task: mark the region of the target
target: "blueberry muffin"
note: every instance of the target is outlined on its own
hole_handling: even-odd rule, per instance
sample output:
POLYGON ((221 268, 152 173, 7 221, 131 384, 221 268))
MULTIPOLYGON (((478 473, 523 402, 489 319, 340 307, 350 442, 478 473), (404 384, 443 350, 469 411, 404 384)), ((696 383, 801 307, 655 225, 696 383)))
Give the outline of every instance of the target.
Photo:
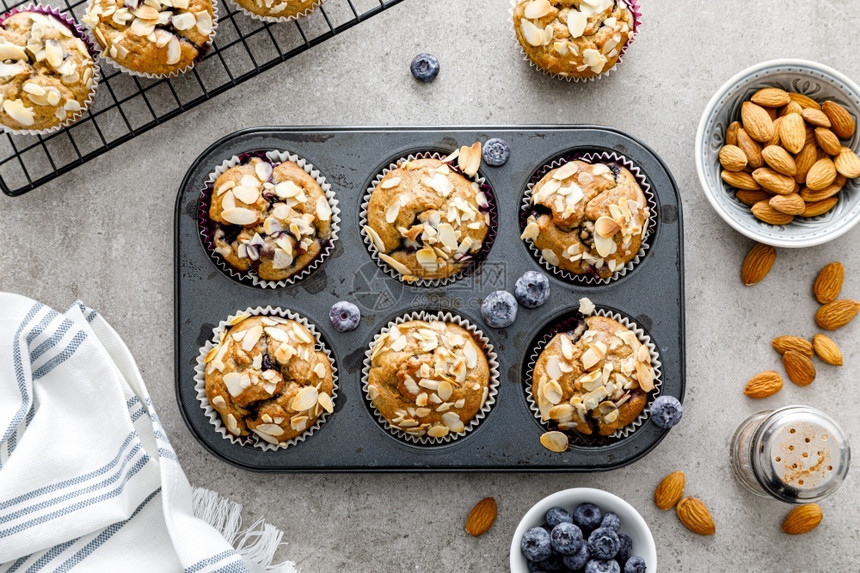
POLYGON ((563 431, 572 430, 588 436, 595 434, 608 436, 633 422, 643 410, 654 387, 655 376, 648 347, 640 343, 635 333, 613 319, 600 316, 590 316, 575 331, 557 333, 542 351, 534 367, 532 379, 532 393, 543 421, 563 431))
POLYGON ((372 192, 368 203, 366 232, 381 260, 401 275, 402 281, 413 282, 420 279, 441 279, 454 275, 468 267, 482 247, 489 231, 490 220, 488 199, 478 185, 454 170, 441 160, 429 158, 402 162, 382 178, 372 192))
POLYGON ((233 321, 233 325, 226 331, 219 344, 208 353, 205 363, 205 390, 209 403, 219 414, 228 432, 236 437, 246 437, 252 433, 265 441, 276 445, 290 440, 312 427, 323 412, 332 413, 333 372, 331 361, 325 353, 315 349, 316 340, 311 332, 299 322, 275 316, 245 316, 233 321))
POLYGON ((139 73, 160 76, 172 75, 190 67, 199 59, 212 40, 215 28, 215 18, 212 0, 91 0, 83 20, 92 30, 94 36, 102 48, 104 57, 109 58, 124 68, 139 73))
POLYGON ((530 211, 522 237, 539 250, 544 262, 574 274, 608 278, 636 256, 647 231, 650 212, 644 193, 633 175, 628 169, 614 163, 607 164, 570 161, 546 174, 532 189, 530 211))
POLYGON ((12 130, 47 130, 62 125, 82 112, 86 107, 95 85, 95 61, 88 48, 75 28, 57 16, 33 9, 23 11, 4 18, 0 26, 0 123, 12 130))
POLYGON ((319 0, 235 0, 237 4, 243 9, 253 14, 269 19, 287 20, 306 15, 305 13, 318 7, 322 2, 319 0))
POLYGON ((367 392, 375 408, 393 427, 411 435, 442 438, 450 434, 464 434, 466 425, 475 417, 484 405, 489 394, 490 372, 486 356, 482 348, 469 331, 452 322, 413 320, 392 327, 375 342, 371 352, 371 362, 367 382, 367 392))
POLYGON ((624 0, 519 0, 514 10, 514 27, 516 35, 528 58, 540 68, 554 75, 573 78, 590 78, 598 76, 614 67, 618 61, 622 50, 631 39, 634 25, 634 15, 624 0))
POLYGON ((241 273, 252 273, 263 280, 277 281, 289 279, 307 267, 332 243, 332 209, 323 189, 301 166, 290 161, 274 165, 256 156, 228 170, 215 179, 208 216, 215 225, 213 240, 216 253, 222 257, 230 267, 241 273))

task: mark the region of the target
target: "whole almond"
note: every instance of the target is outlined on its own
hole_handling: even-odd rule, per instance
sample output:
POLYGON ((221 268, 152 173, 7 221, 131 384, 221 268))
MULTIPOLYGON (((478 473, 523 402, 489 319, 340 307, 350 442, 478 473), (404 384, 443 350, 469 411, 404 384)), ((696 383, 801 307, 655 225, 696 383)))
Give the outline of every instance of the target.
POLYGON ((837 172, 834 164, 832 160, 828 158, 821 158, 810 168, 806 178, 806 185, 811 191, 820 190, 832 184, 836 178, 837 172))
POLYGON ((816 217, 828 212, 837 204, 839 198, 834 197, 816 202, 808 202, 806 205, 806 209, 800 217, 816 217))
POLYGON ((742 126, 737 133, 737 145, 747 156, 749 166, 755 169, 761 167, 763 164, 763 159, 761 153, 761 147, 759 143, 753 140, 745 129, 742 126))
POLYGON ((816 334, 813 338, 813 345, 815 352, 819 359, 828 364, 836 366, 840 366, 844 363, 841 352, 833 340, 822 334, 816 334))
POLYGON ((814 191, 806 187, 802 188, 800 192, 801 197, 808 203, 813 203, 827 199, 837 194, 842 188, 844 184, 844 181, 839 181, 841 176, 837 176, 837 179, 830 185, 820 190, 814 191))
POLYGON ((815 143, 806 143, 798 154, 794 157, 796 165, 796 170, 795 181, 800 184, 805 183, 806 177, 809 170, 818 158, 818 149, 815 143))
POLYGON ((737 121, 733 121, 728 127, 726 132, 725 141, 725 145, 737 145, 737 134, 741 124, 737 121))
POLYGON ((784 107, 780 115, 781 117, 790 114, 801 114, 803 109, 798 103, 792 101, 784 107))
POLYGON ((743 283, 747 286, 755 285, 765 277, 771 269, 776 259, 776 251, 772 246, 761 243, 756 243, 746 256, 742 265, 741 276, 743 283))
POLYGON ((797 166, 795 160, 784 148, 775 145, 771 145, 762 149, 762 155, 763 159, 768 165, 772 169, 784 175, 793 177, 797 171, 797 166))
POLYGON ((830 101, 826 101, 821 106, 822 110, 830 120, 833 132, 841 139, 848 139, 853 136, 856 128, 856 123, 854 117, 844 107, 837 103, 830 101))
POLYGON ((847 178, 852 179, 860 176, 860 158, 852 149, 843 146, 834 160, 834 165, 837 172, 847 178))
POLYGON ((678 502, 682 498, 685 485, 685 474, 681 471, 676 471, 666 476, 660 483, 655 491, 654 497, 655 503, 660 510, 667 510, 673 508, 678 502))
POLYGON ((763 88, 758 91, 751 97, 751 101, 763 107, 776 108, 784 106, 790 103, 791 100, 789 94, 784 90, 777 88, 763 88))
POLYGON ((844 278, 844 268, 842 264, 838 262, 831 262, 821 269, 816 278, 813 287, 813 293, 817 301, 822 304, 834 302, 838 297, 842 289, 844 278))
POLYGON ((479 501, 470 512, 465 523, 465 531, 471 535, 477 537, 487 532, 493 524, 497 515, 497 503, 493 497, 488 497, 479 501))
POLYGON ((813 346, 809 341, 803 338, 795 336, 781 336, 772 340, 772 346, 778 353, 782 355, 789 351, 794 351, 811 358, 813 355, 813 346))
POLYGON ((742 190, 756 191, 762 189, 749 173, 743 172, 733 172, 725 170, 721 172, 721 177, 723 181, 732 187, 742 190))
POLYGON ((821 306, 816 313, 815 318, 817 325, 824 330, 830 331, 838 329, 850 323, 860 310, 860 302, 849 299, 840 299, 821 306))
MULTIPOLYGON (((779 126, 783 118, 777 117, 774 121, 774 133, 770 140, 762 144, 763 147, 774 146, 780 146, 779 131, 779 126)), ((772 109, 771 107, 766 109, 772 109)))
POLYGON ((829 155, 833 156, 838 155, 842 147, 841 143, 835 133, 830 129, 822 127, 819 127, 814 130, 815 141, 818 146, 829 155))
POLYGON ((770 168, 765 167, 761 167, 752 172, 753 179, 763 188, 777 194, 786 195, 790 194, 794 192, 796 183, 793 178, 782 174, 770 168))
POLYGON ((742 103, 741 112, 741 122, 744 128, 753 139, 760 142, 765 142, 771 139, 773 135, 773 121, 766 110, 757 104, 748 101, 742 103))
POLYGON ((782 213, 793 216, 798 215, 802 215, 806 209, 806 204, 803 198, 798 193, 794 193, 790 195, 776 195, 769 199, 769 203, 773 208, 782 213))
POLYGON ((793 220, 793 216, 785 214, 775 209, 766 201, 762 201, 752 206, 751 211, 755 217, 765 223, 773 225, 785 225, 791 223, 793 220))
POLYGON ((724 169, 731 171, 741 171, 747 166, 748 160, 746 155, 739 147, 732 145, 726 145, 719 151, 719 160, 724 169))
POLYGON ((783 365, 790 380, 799 386, 806 386, 810 384, 814 381, 816 374, 814 365, 809 357, 793 350, 789 350, 783 354, 783 365))
POLYGON ((794 92, 789 92, 789 97, 791 101, 798 104, 801 108, 806 109, 806 108, 821 109, 821 105, 811 98, 802 94, 794 92))
POLYGON ((798 114, 790 114, 783 117, 779 127, 779 134, 782 145, 789 153, 796 154, 802 150, 806 142, 806 130, 803 118, 798 114))
POLYGON ((781 390, 783 386, 783 381, 781 376, 775 371, 766 371, 758 374, 749 380, 745 388, 744 393, 749 397, 759 399, 771 396, 781 390))
POLYGON ((782 525, 782 531, 787 534, 792 535, 804 534, 811 531, 817 527, 822 520, 822 511, 818 504, 809 504, 801 505, 793 509, 786 517, 782 525))
POLYGON ((831 123, 827 115, 823 111, 812 108, 802 110, 801 115, 806 122, 814 126, 829 128, 831 127, 831 123))
POLYGON ((706 506, 699 499, 692 497, 687 497, 680 500, 676 507, 676 512, 679 519, 684 526, 694 533, 704 536, 713 535, 715 532, 715 525, 712 517, 706 506))
POLYGON ((736 196, 741 202, 751 207, 756 203, 762 201, 769 201, 772 196, 771 194, 765 191, 755 191, 737 190, 736 196))

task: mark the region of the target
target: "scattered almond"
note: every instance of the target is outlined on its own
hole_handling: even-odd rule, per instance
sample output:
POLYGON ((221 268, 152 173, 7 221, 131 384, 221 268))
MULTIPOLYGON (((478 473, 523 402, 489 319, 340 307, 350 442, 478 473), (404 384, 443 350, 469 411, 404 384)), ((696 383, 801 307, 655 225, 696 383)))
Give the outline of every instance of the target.
POLYGON ((844 268, 842 264, 838 262, 831 262, 821 269, 816 278, 813 287, 813 292, 816 299, 819 303, 824 304, 831 303, 837 299, 841 291, 844 279, 844 268))
POLYGON ((660 483, 655 491, 654 497, 655 503, 660 510, 667 510, 673 508, 678 502, 682 498, 685 485, 685 474, 681 471, 676 471, 666 476, 660 483))
POLYGON ((843 363, 841 352, 836 344, 828 336, 821 334, 816 334, 813 338, 813 345, 815 352, 819 359, 828 364, 840 367, 843 363))
POLYGON ((756 284, 762 280, 768 273, 772 267, 776 259, 776 251, 772 246, 758 243, 748 252, 743 263, 741 271, 741 276, 743 283, 747 286, 751 286, 756 284))
POLYGON ((714 522, 712 517, 706 506, 699 499, 692 497, 686 497, 678 502, 676 508, 676 512, 681 523, 688 529, 694 533, 704 536, 713 535, 716 531, 714 522))
POLYGON ((792 535, 804 534, 816 528, 820 523, 823 518, 821 508, 817 503, 801 505, 793 509, 786 517, 782 526, 782 531, 787 534, 792 535))
POLYGON ((781 376, 775 371, 766 371, 758 374, 749 380, 745 388, 744 393, 749 397, 759 399, 771 396, 783 388, 783 381, 781 376))
POLYGON ((782 355, 789 351, 794 351, 811 358, 813 355, 813 346, 809 341, 803 338, 795 336, 780 336, 772 340, 772 346, 778 353, 782 355))
POLYGON ((472 177, 476 175, 480 167, 482 156, 482 147, 480 141, 474 143, 471 147, 462 146, 457 160, 458 162, 458 166, 467 176, 472 177))
POLYGON ((547 449, 554 452, 559 453, 565 452, 568 448, 569 444, 569 439, 566 434, 558 431, 549 431, 541 435, 540 441, 543 446, 547 449))
POLYGON ((815 316, 816 323, 820 328, 830 331, 838 329, 850 323, 860 310, 860 302, 848 299, 842 299, 831 302, 820 307, 815 316))
POLYGON ((497 503, 493 497, 488 497, 479 501, 470 512, 465 523, 465 531, 471 535, 477 537, 487 532, 493 524, 497 515, 497 503))
POLYGON ((783 363, 787 374, 790 380, 799 386, 806 386, 810 384, 814 381, 816 374, 815 368, 809 356, 793 350, 788 350, 783 355, 783 363))

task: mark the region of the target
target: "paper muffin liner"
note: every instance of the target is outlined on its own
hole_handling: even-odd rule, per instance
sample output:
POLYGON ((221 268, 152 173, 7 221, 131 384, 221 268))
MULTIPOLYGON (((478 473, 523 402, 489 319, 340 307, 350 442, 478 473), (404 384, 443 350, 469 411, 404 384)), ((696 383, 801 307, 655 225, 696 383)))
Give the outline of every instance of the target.
POLYGON ((286 17, 268 16, 257 14, 247 9, 234 0, 231 2, 237 9, 250 18, 266 23, 288 22, 300 19, 308 16, 324 4, 326 0, 316 0, 307 8, 303 11, 295 15, 286 17))
MULTIPOLYGON (((615 320, 633 332, 641 343, 648 347, 654 374, 654 390, 648 393, 647 403, 635 420, 626 426, 617 430, 608 436, 585 436, 573 430, 565 431, 574 444, 589 447, 599 447, 630 436, 648 419, 653 401, 661 394, 662 380, 662 365, 656 346, 648 334, 636 323, 620 313, 597 307, 590 316, 602 316, 615 320)), ((549 430, 557 430, 556 426, 543 422, 540 411, 532 392, 533 371, 540 355, 556 334, 572 330, 571 326, 578 324, 580 317, 587 318, 578 312, 556 320, 538 341, 528 359, 524 388, 529 409, 541 426, 549 430)))
POLYGON ((488 337, 468 320, 450 312, 414 311, 397 317, 380 330, 373 338, 365 354, 362 371, 362 390, 363 396, 379 423, 392 435, 402 441, 428 446, 447 444, 464 437, 474 430, 487 415, 495 404, 499 386, 499 364, 496 352, 488 337), (411 320, 438 321, 454 323, 467 330, 473 337, 485 353, 489 369, 488 396, 482 407, 466 425, 464 432, 455 434, 451 433, 441 438, 412 435, 392 426, 388 420, 376 409, 369 394, 369 376, 372 361, 371 353, 379 337, 388 332, 392 327, 411 320))
MULTIPOLYGON (((198 55, 194 58, 190 64, 182 68, 177 69, 165 74, 154 74, 137 71, 123 66, 111 58, 106 50, 99 49, 102 59, 115 69, 133 76, 151 79, 157 79, 172 78, 185 73, 189 71, 202 60, 213 46, 217 31, 219 18, 219 12, 217 0, 211 0, 213 9, 212 22, 213 26, 207 42, 198 49, 198 55)), ((87 13, 89 12, 92 5, 95 0, 88 0, 87 7, 87 13)), ((96 43, 97 48, 100 48, 100 44, 96 43)), ((95 35, 94 29, 92 34, 95 35)))
POLYGON ((331 414, 324 410, 313 425, 297 436, 288 441, 275 445, 257 437, 253 432, 248 436, 235 436, 226 429, 220 415, 209 402, 205 388, 205 358, 209 351, 219 343, 221 334, 231 327, 231 321, 243 315, 260 316, 276 316, 299 322, 310 331, 316 340, 315 349, 323 351, 328 357, 332 367, 332 388, 331 401, 336 404, 338 385, 337 365, 330 350, 322 340, 319 333, 313 324, 304 317, 290 310, 272 306, 258 307, 235 312, 213 329, 213 335, 200 350, 194 370, 195 391, 199 402, 211 424, 224 439, 236 445, 246 446, 250 445, 264 451, 274 451, 288 448, 304 441, 318 430, 331 414))
POLYGON ((531 201, 533 187, 549 172, 573 160, 579 160, 588 163, 616 163, 628 169, 633 175, 643 192, 649 209, 649 215, 645 224, 646 232, 641 240, 639 250, 633 258, 614 272, 611 276, 604 278, 590 274, 578 275, 547 262, 531 239, 524 240, 529 250, 542 266, 557 276, 575 284, 592 286, 608 284, 624 276, 635 268, 644 257, 650 248, 650 241, 653 237, 656 228, 658 204, 647 177, 638 166, 626 157, 615 152, 570 152, 541 167, 529 180, 520 208, 520 229, 524 229, 532 208, 531 201))
POLYGON ((400 163, 420 159, 434 159, 443 160, 447 157, 437 152, 418 152, 398 159, 387 167, 381 170, 373 180, 363 196, 359 216, 359 230, 366 247, 371 257, 386 274, 404 284, 429 288, 445 286, 472 274, 478 270, 486 259, 496 238, 498 223, 498 206, 494 192, 480 172, 475 177, 470 177, 464 174, 455 163, 447 161, 449 168, 466 178, 477 183, 487 199, 488 207, 480 213, 489 213, 488 232, 478 253, 472 256, 471 263, 467 265, 461 270, 447 277, 436 279, 428 279, 420 278, 412 282, 405 281, 402 275, 380 258, 375 244, 366 231, 367 221, 367 210, 372 193, 384 177, 391 171, 397 169, 400 163))
POLYGON ((326 260, 334 249, 340 230, 340 212, 335 194, 327 180, 311 163, 297 155, 284 151, 263 151, 247 152, 223 161, 207 178, 198 201, 198 225, 201 238, 205 249, 216 266, 227 275, 240 282, 263 288, 276 288, 292 285, 308 276, 326 260), (235 269, 220 255, 215 251, 214 236, 216 223, 209 218, 209 212, 214 185, 218 177, 229 169, 249 160, 255 156, 270 162, 274 166, 288 161, 296 163, 318 183, 324 192, 332 211, 331 222, 331 236, 315 259, 303 269, 291 277, 277 281, 265 280, 258 277, 253 269, 243 272, 235 269))
POLYGON ((639 33, 642 25, 642 18, 641 9, 636 0, 618 0, 628 6, 633 16, 633 25, 627 42, 621 49, 617 60, 614 66, 607 70, 595 76, 585 77, 565 76, 553 73, 539 66, 530 58, 517 37, 516 32, 514 18, 514 11, 516 7, 520 2, 517 0, 511 0, 511 7, 509 11, 511 26, 511 31, 513 34, 513 38, 520 50, 523 57, 529 64, 533 68, 543 73, 556 79, 561 79, 571 82, 590 82, 603 77, 607 76, 612 72, 622 63, 623 57, 639 33))
POLYGON ((45 135, 56 132, 77 122, 92 104, 101 76, 98 60, 99 52, 98 48, 83 28, 69 15, 51 6, 30 3, 25 6, 17 7, 5 13, 0 19, 0 26, 8 18, 18 13, 25 12, 36 12, 51 16, 63 22, 70 30, 74 36, 83 41, 94 63, 92 84, 87 98, 79 111, 67 116, 61 123, 43 130, 24 129, 15 129, 0 123, 3 132, 10 134, 35 135, 45 135))

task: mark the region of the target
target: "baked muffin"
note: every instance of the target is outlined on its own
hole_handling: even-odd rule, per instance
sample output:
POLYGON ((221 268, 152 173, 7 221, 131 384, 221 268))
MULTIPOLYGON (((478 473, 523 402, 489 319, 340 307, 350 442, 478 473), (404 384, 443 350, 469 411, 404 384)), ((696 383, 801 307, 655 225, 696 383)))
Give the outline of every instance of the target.
POLYGON ((648 347, 640 343, 635 333, 613 319, 601 316, 589 316, 577 330, 556 334, 540 354, 533 370, 532 393, 543 422, 557 426, 560 431, 573 430, 582 434, 608 436, 633 422, 643 410, 648 400, 648 393, 654 389, 654 372, 648 347))
POLYGON ((227 330, 219 345, 212 349, 206 357, 205 390, 209 403, 218 413, 228 431, 235 436, 249 436, 252 432, 267 442, 277 445, 290 440, 312 427, 323 412, 333 413, 333 373, 331 361, 324 352, 315 350, 316 341, 312 333, 300 322, 275 316, 252 316, 238 321, 227 330))
POLYGON ((634 15, 624 0, 519 0, 514 10, 514 27, 517 38, 529 59, 538 67, 554 75, 573 78, 590 78, 598 76, 614 67, 618 61, 622 50, 631 39, 634 25, 634 15))
POLYGON ((251 13, 266 19, 288 20, 307 15, 306 12, 316 9, 323 2, 319 0, 235 0, 236 4, 241 8, 251 13))
POLYGON ((485 404, 489 393, 490 373, 485 352, 469 331, 452 322, 413 320, 394 326, 386 333, 381 335, 373 346, 367 384, 367 392, 375 408, 393 427, 411 435, 442 438, 450 434, 464 433, 466 425, 474 418, 485 404))
POLYGON ((621 165, 599 163, 591 164, 581 161, 570 161, 546 174, 531 190, 531 211, 521 238, 530 242, 539 250, 544 261, 554 266, 577 275, 588 274, 602 278, 610 277, 635 257, 647 232, 650 211, 644 193, 632 173, 621 165))
POLYGON ((268 161, 254 157, 249 160, 228 169, 215 180, 209 211, 210 220, 215 223, 213 238, 215 250, 229 266, 241 273, 251 272, 263 280, 277 281, 289 279, 310 265, 332 241, 332 209, 324 191, 314 178, 296 163, 289 161, 272 166, 268 161))
POLYGON ((0 27, 0 115, 0 123, 12 130, 47 130, 64 124, 79 115, 87 106, 95 86, 95 61, 86 44, 71 24, 49 13, 33 10, 25 10, 4 18, 0 27))
POLYGON ((92 29, 94 36, 103 49, 103 55, 129 71, 158 76, 172 75, 189 68, 200 58, 211 41, 215 30, 215 18, 212 0, 92 0, 83 21, 92 29))
POLYGON ((382 260, 401 275, 402 280, 412 282, 421 279, 441 279, 454 275, 468 267, 482 247, 489 231, 490 220, 488 200, 477 183, 456 172, 441 160, 428 158, 401 162, 397 167, 386 174, 372 191, 368 204, 365 231, 382 260))

